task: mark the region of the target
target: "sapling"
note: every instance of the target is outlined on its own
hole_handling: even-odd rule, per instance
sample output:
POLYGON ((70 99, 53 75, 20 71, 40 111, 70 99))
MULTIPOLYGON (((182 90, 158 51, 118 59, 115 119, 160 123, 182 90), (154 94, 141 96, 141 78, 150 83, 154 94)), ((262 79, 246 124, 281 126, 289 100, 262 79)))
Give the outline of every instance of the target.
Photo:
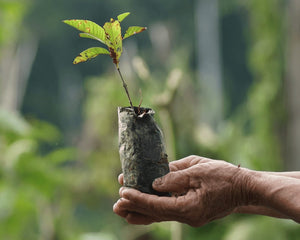
POLYGON ((154 179, 163 176, 169 172, 168 157, 166 153, 162 134, 153 117, 154 111, 150 108, 142 108, 133 106, 126 83, 124 80, 119 67, 119 60, 122 53, 122 41, 131 36, 144 31, 146 27, 130 26, 122 37, 120 23, 131 13, 127 12, 117 16, 117 20, 111 18, 110 21, 105 23, 103 27, 89 20, 64 20, 63 22, 81 31, 80 37, 93 39, 105 44, 108 48, 96 47, 90 48, 82 52, 74 59, 73 64, 84 62, 101 54, 106 54, 110 55, 123 83, 124 88, 131 107, 118 107, 119 127, 119 150, 124 176, 124 186, 135 188, 143 192, 160 195, 169 195, 169 193, 159 193, 152 189, 152 183, 154 179))
POLYGON ((121 55, 123 50, 122 45, 122 41, 127 38, 143 31, 146 30, 146 27, 134 26, 129 27, 126 31, 124 35, 122 36, 120 23, 131 13, 127 12, 122 14, 118 15, 116 20, 111 17, 110 21, 105 23, 103 27, 89 20, 71 19, 73 20, 64 20, 63 22, 77 29, 83 33, 78 34, 80 37, 93 39, 98 41, 106 45, 108 49, 100 47, 95 47, 89 48, 80 53, 74 60, 73 63, 76 64, 83 62, 96 57, 101 54, 106 54, 110 55, 122 81, 123 87, 125 91, 131 107, 133 108, 133 106, 127 85, 121 73, 119 65, 121 55))

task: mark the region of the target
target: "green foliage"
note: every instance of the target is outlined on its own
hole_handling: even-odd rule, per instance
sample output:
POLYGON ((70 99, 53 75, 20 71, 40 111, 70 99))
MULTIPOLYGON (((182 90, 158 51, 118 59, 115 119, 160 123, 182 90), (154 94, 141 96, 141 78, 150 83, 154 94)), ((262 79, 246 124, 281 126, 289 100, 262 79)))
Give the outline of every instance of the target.
POLYGON ((63 22, 85 33, 80 35, 82 37, 90 37, 103 43, 107 42, 106 41, 105 33, 104 29, 97 24, 93 22, 88 20, 83 20, 76 19, 72 20, 64 20, 63 22))
POLYGON ((128 28, 123 38, 124 39, 125 39, 131 36, 141 32, 145 30, 145 28, 143 27, 136 26, 132 26, 128 28))
POLYGON ((266 217, 256 216, 252 216, 252 217, 241 219, 234 224, 231 224, 227 229, 227 233, 224 234, 224 240, 229 240, 233 239, 240 240, 250 240, 254 239, 258 240, 271 239, 277 240, 288 239, 297 239, 294 237, 300 233, 300 230, 298 226, 290 221, 279 219, 274 219, 266 217))
POLYGON ((78 63, 87 61, 87 59, 89 59, 94 58, 100 54, 110 54, 108 50, 100 47, 92 47, 94 48, 90 48, 80 53, 80 55, 74 59, 73 63, 76 64, 78 63))
POLYGON ((121 56, 122 52, 122 40, 141 32, 145 30, 145 27, 140 27, 136 26, 128 28, 123 38, 122 36, 120 23, 131 13, 127 12, 117 16, 118 21, 111 18, 110 22, 106 22, 103 27, 103 28, 97 24, 91 21, 87 20, 80 20, 76 19, 70 20, 64 20, 63 22, 83 32, 80 35, 80 37, 93 39, 99 41, 107 46, 108 50, 101 48, 90 48, 82 52, 73 62, 75 64, 82 62, 84 62, 101 54, 110 54, 110 55, 118 69, 119 64, 119 60, 121 56))
POLYGON ((284 60, 283 51, 284 35, 281 14, 281 0, 271 1, 270 0, 262 2, 258 0, 256 0, 245 3, 249 13, 250 34, 249 65, 255 81, 249 91, 247 102, 244 108, 240 112, 240 118, 243 122, 245 137, 245 150, 247 149, 245 156, 252 160, 252 167, 262 170, 280 170, 282 166, 281 152, 279 138, 279 127, 283 119, 283 113, 282 109, 283 99, 283 90, 282 86, 283 82, 283 72, 284 60))
POLYGON ((0 190, 0 239, 7 239, 15 240, 24 239, 46 239, 50 238, 67 239, 73 239, 77 236, 76 225, 82 218, 75 215, 75 211, 80 202, 87 204, 86 200, 81 200, 87 196, 92 199, 96 198, 99 202, 98 194, 101 190, 97 187, 98 183, 97 176, 98 172, 90 171, 88 164, 82 169, 77 159, 78 151, 71 147, 59 147, 62 136, 57 128, 50 124, 36 120, 29 122, 19 115, 2 110, 0 112, 0 190), (94 189, 93 193, 87 194, 88 189, 94 189), (60 229, 62 225, 63 222, 63 229, 60 229), (73 219, 71 222, 67 219, 73 219))
POLYGON ((1 23, 0 28, 0 52, 2 51, 1 47, 6 46, 8 46, 16 41, 20 33, 21 35, 23 31, 12 31, 12 29, 21 29, 23 20, 26 13, 28 9, 29 1, 25 0, 26 1, 6 1, 0 0, 0 19, 1 23), (28 3, 26 4, 23 3, 28 3))
POLYGON ((107 37, 106 39, 106 43, 110 51, 110 53, 114 63, 118 68, 119 59, 121 55, 122 51, 122 42, 121 29, 120 22, 116 20, 112 19, 111 20, 110 22, 106 22, 103 27, 107 37))
POLYGON ((118 21, 121 22, 131 13, 127 12, 122 14, 121 14, 117 16, 118 21))

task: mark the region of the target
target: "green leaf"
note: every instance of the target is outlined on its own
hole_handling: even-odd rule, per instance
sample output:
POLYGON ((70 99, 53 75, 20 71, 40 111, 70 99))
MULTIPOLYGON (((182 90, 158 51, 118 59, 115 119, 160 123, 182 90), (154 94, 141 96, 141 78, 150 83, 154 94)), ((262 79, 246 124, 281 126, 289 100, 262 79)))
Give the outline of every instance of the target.
POLYGON ((81 52, 79 56, 78 56, 74 59, 73 64, 77 64, 83 62, 84 62, 92 58, 94 58, 100 54, 110 54, 108 50, 100 47, 93 47, 91 48, 84 50, 86 51, 81 52))
POLYGON ((100 26, 92 21, 86 20, 72 19, 74 20, 64 20, 63 22, 85 33, 84 37, 87 37, 88 34, 90 39, 91 38, 99 41, 103 43, 106 43, 106 38, 104 29, 100 26))
POLYGON ((107 44, 100 39, 88 33, 80 33, 79 36, 83 38, 87 38, 99 41, 105 44, 107 44))
POLYGON ((146 27, 132 26, 128 28, 123 38, 124 39, 125 39, 131 36, 141 32, 147 29, 146 27))
POLYGON ((130 13, 128 11, 117 16, 118 21, 111 18, 110 22, 106 22, 102 28, 97 24, 91 21, 87 20, 71 19, 73 20, 64 20, 63 22, 81 31, 80 37, 93 39, 99 41, 103 43, 108 46, 109 52, 105 49, 97 48, 91 48, 83 52, 78 56, 74 59, 73 63, 75 64, 86 61, 91 58, 93 58, 101 54, 109 54, 113 60, 113 62, 118 69, 119 59, 122 53, 122 40, 143 31, 147 28, 143 27, 135 26, 129 27, 124 36, 124 38, 122 38, 120 22, 124 20, 130 13))
POLYGON ((122 40, 120 22, 118 21, 113 19, 112 18, 110 22, 106 22, 103 28, 106 34, 106 43, 109 48, 111 57, 113 58, 113 61, 116 65, 118 68, 119 59, 121 55, 122 51, 122 40))
POLYGON ((118 21, 121 22, 130 14, 130 12, 126 12, 126 13, 121 14, 117 16, 118 21))

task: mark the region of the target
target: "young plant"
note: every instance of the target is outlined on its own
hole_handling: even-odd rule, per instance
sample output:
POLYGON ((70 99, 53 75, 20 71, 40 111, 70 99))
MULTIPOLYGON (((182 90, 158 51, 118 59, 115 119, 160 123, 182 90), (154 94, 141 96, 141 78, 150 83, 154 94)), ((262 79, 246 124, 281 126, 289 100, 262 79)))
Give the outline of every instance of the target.
POLYGON ((117 16, 117 20, 111 18, 110 21, 105 23, 103 27, 91 21, 87 20, 74 19, 70 20, 64 20, 63 22, 77 29, 83 33, 78 34, 80 37, 93 39, 98 41, 107 46, 107 49, 100 47, 95 47, 89 48, 82 52, 74 59, 73 64, 77 64, 88 60, 96 57, 101 54, 108 54, 112 58, 113 62, 116 67, 122 82, 131 107, 133 108, 133 106, 127 86, 126 82, 124 80, 119 67, 119 60, 123 51, 122 46, 122 41, 127 38, 143 31, 146 30, 146 27, 133 26, 129 27, 123 36, 122 36, 120 23, 131 13, 127 12, 117 16))

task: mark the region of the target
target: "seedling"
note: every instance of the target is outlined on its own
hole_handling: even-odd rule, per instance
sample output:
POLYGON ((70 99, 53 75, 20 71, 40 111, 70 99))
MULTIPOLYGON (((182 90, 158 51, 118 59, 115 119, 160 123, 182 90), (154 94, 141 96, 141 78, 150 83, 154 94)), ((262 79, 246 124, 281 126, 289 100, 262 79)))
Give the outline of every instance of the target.
POLYGON ((159 193, 152 189, 152 183, 154 179, 163 176, 169 172, 168 160, 163 140, 162 133, 155 121, 153 117, 154 111, 150 108, 140 108, 141 102, 137 108, 133 106, 128 90, 127 85, 122 76, 119 66, 120 57, 122 53, 122 41, 129 37, 145 30, 145 27, 133 26, 128 28, 122 37, 120 23, 131 13, 127 12, 117 16, 117 20, 112 19, 101 27, 92 21, 86 20, 65 20, 63 22, 81 31, 80 37, 93 39, 105 44, 108 48, 96 47, 90 48, 80 53, 74 60, 74 64, 84 62, 101 54, 108 54, 112 58, 113 62, 116 67, 121 79, 131 107, 118 107, 119 127, 119 148, 120 158, 124 175, 124 186, 138 189, 143 192, 160 195, 164 195, 169 196, 169 193, 159 193))
POLYGON ((127 12, 117 16, 117 20, 111 18, 110 21, 105 23, 103 27, 91 21, 87 20, 74 19, 70 20, 64 20, 63 22, 77 29, 82 32, 78 35, 83 38, 88 38, 96 40, 107 46, 107 48, 97 47, 92 47, 87 49, 82 52, 74 59, 73 64, 77 64, 88 60, 96 57, 101 54, 106 54, 110 55, 122 81, 124 89, 128 98, 131 107, 133 108, 133 106, 128 89, 127 85, 121 73, 119 66, 120 58, 123 50, 122 45, 122 41, 127 38, 143 31, 146 30, 146 27, 132 26, 128 28, 123 36, 122 36, 120 23, 131 13, 127 12))

